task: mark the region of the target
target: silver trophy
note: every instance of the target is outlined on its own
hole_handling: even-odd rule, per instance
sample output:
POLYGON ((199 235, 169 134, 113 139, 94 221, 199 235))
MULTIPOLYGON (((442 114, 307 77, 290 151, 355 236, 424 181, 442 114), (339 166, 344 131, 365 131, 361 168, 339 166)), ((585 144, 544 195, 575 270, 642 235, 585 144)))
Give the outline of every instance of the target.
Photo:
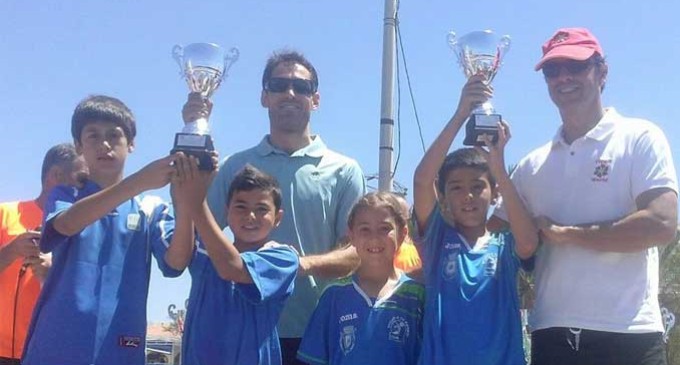
MULTIPOLYGON (((450 47, 454 52, 466 77, 482 73, 486 78, 487 82, 491 82, 499 69, 503 58, 510 46, 511 41, 509 35, 499 36, 489 30, 475 31, 458 38, 454 32, 449 32, 447 39, 450 47)), ((496 143, 498 139, 497 123, 501 120, 501 115, 496 113, 489 100, 482 104, 475 107, 470 116, 466 125, 466 134, 463 144, 470 146, 485 146, 483 135, 492 135, 492 142, 496 143)))
MULTIPOLYGON (((231 48, 228 53, 218 45, 211 43, 193 43, 185 46, 175 45, 172 50, 173 57, 179 65, 181 74, 188 84, 190 91, 199 93, 206 98, 210 98, 227 75, 228 70, 239 57, 239 52, 237 48, 231 48)), ((214 168, 211 157, 211 153, 214 149, 207 118, 202 117, 186 123, 182 131, 176 135, 172 153, 180 151, 188 155, 193 155, 199 159, 199 168, 203 170, 210 170, 214 168)))

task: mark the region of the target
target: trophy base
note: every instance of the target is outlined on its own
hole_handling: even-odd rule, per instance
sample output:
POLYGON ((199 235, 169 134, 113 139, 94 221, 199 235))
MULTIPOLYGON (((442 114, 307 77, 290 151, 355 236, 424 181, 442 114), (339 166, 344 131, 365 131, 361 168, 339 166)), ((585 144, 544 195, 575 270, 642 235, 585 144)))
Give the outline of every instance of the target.
POLYGON ((466 126, 466 135, 463 144, 467 146, 485 146, 483 135, 490 135, 492 138, 492 145, 498 142, 498 124, 501 120, 501 115, 497 114, 472 114, 468 120, 466 126))
POLYGON ((190 133, 176 133, 174 146, 170 153, 182 152, 188 156, 193 156, 197 158, 199 163, 199 170, 210 171, 217 169, 212 160, 212 152, 215 150, 211 136, 208 134, 203 135, 190 133))

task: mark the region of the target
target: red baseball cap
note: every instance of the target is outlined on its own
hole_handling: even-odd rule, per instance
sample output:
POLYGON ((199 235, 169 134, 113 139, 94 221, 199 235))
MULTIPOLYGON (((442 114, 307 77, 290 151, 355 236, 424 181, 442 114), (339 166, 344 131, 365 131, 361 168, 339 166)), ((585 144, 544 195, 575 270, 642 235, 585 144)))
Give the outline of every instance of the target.
POLYGON ((587 28, 562 28, 557 30, 555 34, 542 46, 543 56, 539 62, 535 67, 536 71, 540 70, 545 62, 559 58, 563 58, 577 60, 581 61, 589 58, 596 53, 603 56, 603 51, 598 41, 592 33, 587 28))

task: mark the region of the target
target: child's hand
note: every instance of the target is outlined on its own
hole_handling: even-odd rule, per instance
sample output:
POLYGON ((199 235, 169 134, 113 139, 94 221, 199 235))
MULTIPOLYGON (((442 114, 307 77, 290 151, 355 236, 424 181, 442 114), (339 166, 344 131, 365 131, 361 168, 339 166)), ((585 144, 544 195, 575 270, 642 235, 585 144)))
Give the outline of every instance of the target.
MULTIPOLYGON (((186 156, 182 153, 175 163, 176 175, 173 179, 172 189, 171 193, 176 204, 183 205, 193 208, 197 208, 201 206, 206 197, 208 188, 217 170, 207 171, 199 170, 198 165, 198 159, 192 156, 186 156)), ((217 161, 217 153, 213 153, 213 163, 217 161)))
POLYGON ((479 147, 474 147, 477 149, 484 155, 487 160, 491 174, 498 180, 503 174, 507 174, 504 159, 504 150, 507 143, 511 137, 509 126, 505 121, 502 121, 497 124, 498 132, 498 140, 496 144, 493 144, 491 135, 481 135, 486 145, 486 149, 479 147))
POLYGON ((493 88, 487 81, 485 76, 481 74, 477 74, 470 77, 462 89, 459 102, 456 113, 466 118, 470 115, 473 109, 477 106, 482 104, 491 98, 493 94, 493 88))
POLYGON ((182 111, 182 116, 185 123, 189 123, 194 121, 200 118, 204 118, 208 119, 211 113, 213 105, 211 101, 206 97, 197 92, 193 92, 188 95, 188 100, 184 105, 182 111))
POLYGON ((150 163, 134 174, 133 178, 139 185, 143 191, 161 188, 169 183, 172 177, 175 173, 175 169, 172 163, 179 157, 176 153, 157 160, 150 163))

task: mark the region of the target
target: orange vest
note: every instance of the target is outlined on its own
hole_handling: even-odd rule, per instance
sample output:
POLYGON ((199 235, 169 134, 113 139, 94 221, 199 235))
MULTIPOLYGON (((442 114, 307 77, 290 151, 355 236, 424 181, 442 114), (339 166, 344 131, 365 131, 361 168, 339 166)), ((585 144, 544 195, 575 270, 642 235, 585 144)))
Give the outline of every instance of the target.
MULTIPOLYGON (((18 276, 24 260, 17 259, 0 273, 0 357, 20 359, 22 354, 24 343, 34 307, 40 291, 40 281, 33 276, 32 270, 26 270, 22 277, 18 276)), ((22 202, 0 203, 0 247, 4 246, 13 240, 18 235, 41 225, 43 211, 34 201, 24 201, 22 202)))

